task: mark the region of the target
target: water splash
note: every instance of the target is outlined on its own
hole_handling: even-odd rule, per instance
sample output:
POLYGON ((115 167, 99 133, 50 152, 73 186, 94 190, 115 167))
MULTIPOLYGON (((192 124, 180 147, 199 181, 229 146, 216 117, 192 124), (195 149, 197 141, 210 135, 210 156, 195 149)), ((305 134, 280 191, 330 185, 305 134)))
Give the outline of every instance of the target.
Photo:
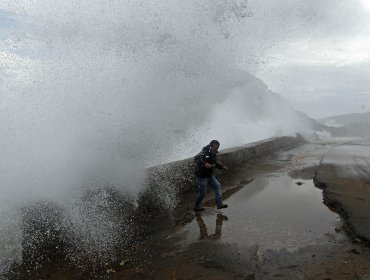
MULTIPOLYGON (((108 254, 118 243, 115 233, 122 225, 99 205, 110 202, 103 192, 95 192, 90 209, 86 204, 81 186, 90 186, 94 190, 112 184, 117 191, 135 198, 142 184, 144 168, 158 163, 191 156, 212 138, 219 138, 225 147, 271 136, 293 133, 306 127, 301 123, 287 124, 294 114, 290 106, 267 91, 267 86, 251 75, 239 69, 240 60, 258 62, 271 47, 271 40, 265 45, 260 39, 261 31, 251 32, 255 27, 253 8, 244 0, 180 1, 91 1, 84 3, 80 1, 24 1, 3 2, 0 7, 12 16, 17 24, 0 43, 0 65, 1 77, 0 118, 2 155, 0 160, 1 192, 7 195, 0 197, 0 243, 2 247, 1 260, 21 258, 22 239, 21 230, 23 223, 19 209, 33 202, 45 201, 62 207, 63 222, 72 226, 67 230, 70 240, 88 240, 73 243, 84 252, 89 250, 99 257, 108 254), (282 104, 287 112, 283 117, 273 108, 282 104), (9 242, 9 232, 16 232, 9 242)), ((169 195, 166 200, 170 207, 175 203, 169 195)), ((118 209, 112 203, 113 214, 118 209)))

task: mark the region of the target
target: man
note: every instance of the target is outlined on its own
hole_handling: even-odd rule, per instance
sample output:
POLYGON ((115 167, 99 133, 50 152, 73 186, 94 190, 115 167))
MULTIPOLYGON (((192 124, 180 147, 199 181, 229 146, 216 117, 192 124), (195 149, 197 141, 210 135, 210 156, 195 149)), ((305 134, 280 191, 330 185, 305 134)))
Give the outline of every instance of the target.
POLYGON ((208 183, 214 190, 217 209, 227 208, 229 206, 227 204, 223 204, 222 200, 221 185, 214 175, 214 168, 226 170, 229 168, 217 162, 217 155, 220 144, 217 140, 212 140, 209 145, 205 146, 200 153, 196 155, 194 159, 197 165, 196 167, 195 174, 197 177, 197 195, 194 210, 196 212, 205 210, 200 206, 206 193, 208 183))

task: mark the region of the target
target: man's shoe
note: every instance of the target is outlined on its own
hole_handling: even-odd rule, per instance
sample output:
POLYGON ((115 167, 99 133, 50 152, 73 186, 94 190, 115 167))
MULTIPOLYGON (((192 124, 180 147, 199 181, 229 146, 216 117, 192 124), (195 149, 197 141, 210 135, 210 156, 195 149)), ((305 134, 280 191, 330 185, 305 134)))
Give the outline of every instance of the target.
POLYGON ((226 204, 224 204, 219 207, 216 208, 218 209, 228 208, 228 205, 226 204))
POLYGON ((203 208, 194 208, 194 210, 193 208, 194 212, 198 212, 206 210, 203 208))

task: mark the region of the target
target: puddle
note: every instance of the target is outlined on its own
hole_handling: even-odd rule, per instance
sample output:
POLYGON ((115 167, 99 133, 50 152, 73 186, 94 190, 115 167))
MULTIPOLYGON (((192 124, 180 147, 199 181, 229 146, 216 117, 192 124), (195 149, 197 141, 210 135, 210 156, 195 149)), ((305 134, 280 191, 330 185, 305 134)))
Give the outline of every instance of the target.
POLYGON ((345 238, 340 234, 336 233, 334 229, 340 224, 339 216, 328 209, 322 202, 322 191, 314 187, 312 180, 303 180, 293 179, 287 175, 279 174, 274 177, 258 178, 224 201, 231 207, 222 211, 222 217, 220 211, 210 207, 190 221, 178 233, 186 236, 187 243, 195 243, 201 240, 213 240, 208 242, 219 242, 248 247, 258 245, 259 251, 284 249, 292 251, 311 245, 327 244, 345 238))

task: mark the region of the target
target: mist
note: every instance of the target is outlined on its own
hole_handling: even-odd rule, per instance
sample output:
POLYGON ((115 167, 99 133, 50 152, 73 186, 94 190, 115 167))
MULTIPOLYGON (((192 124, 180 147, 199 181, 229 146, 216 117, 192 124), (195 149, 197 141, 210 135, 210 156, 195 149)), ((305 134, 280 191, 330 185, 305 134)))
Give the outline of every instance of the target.
MULTIPOLYGON (((71 237, 84 235, 94 241, 85 246, 95 252, 112 250, 116 244, 113 238, 98 246, 112 231, 103 223, 87 230, 86 221, 93 219, 84 209, 81 199, 84 190, 112 186, 134 201, 144 184, 146 167, 193 156, 212 139, 219 139, 222 149, 274 136, 310 132, 310 124, 296 119, 293 107, 276 93, 271 92, 266 84, 252 75, 263 57, 277 42, 296 36, 297 29, 319 24, 321 19, 313 10, 311 19, 293 29, 273 29, 273 36, 264 33, 267 29, 254 16, 260 5, 255 7, 246 1, 214 1, 164 1, 156 2, 134 1, 91 1, 84 3, 77 1, 26 1, 4 2, 0 6, 16 23, 1 43, 0 144, 1 148, 0 169, 1 176, 0 221, 0 242, 2 249, 0 260, 3 264, 21 257, 21 208, 38 201, 50 201, 62 206, 71 218, 71 237)), ((301 18, 293 18, 282 26, 287 26, 301 18)), ((279 12, 283 16, 288 7, 281 6, 279 12)), ((98 209, 95 218, 100 219, 98 209)), ((283 19, 279 17, 272 22, 283 19)))

